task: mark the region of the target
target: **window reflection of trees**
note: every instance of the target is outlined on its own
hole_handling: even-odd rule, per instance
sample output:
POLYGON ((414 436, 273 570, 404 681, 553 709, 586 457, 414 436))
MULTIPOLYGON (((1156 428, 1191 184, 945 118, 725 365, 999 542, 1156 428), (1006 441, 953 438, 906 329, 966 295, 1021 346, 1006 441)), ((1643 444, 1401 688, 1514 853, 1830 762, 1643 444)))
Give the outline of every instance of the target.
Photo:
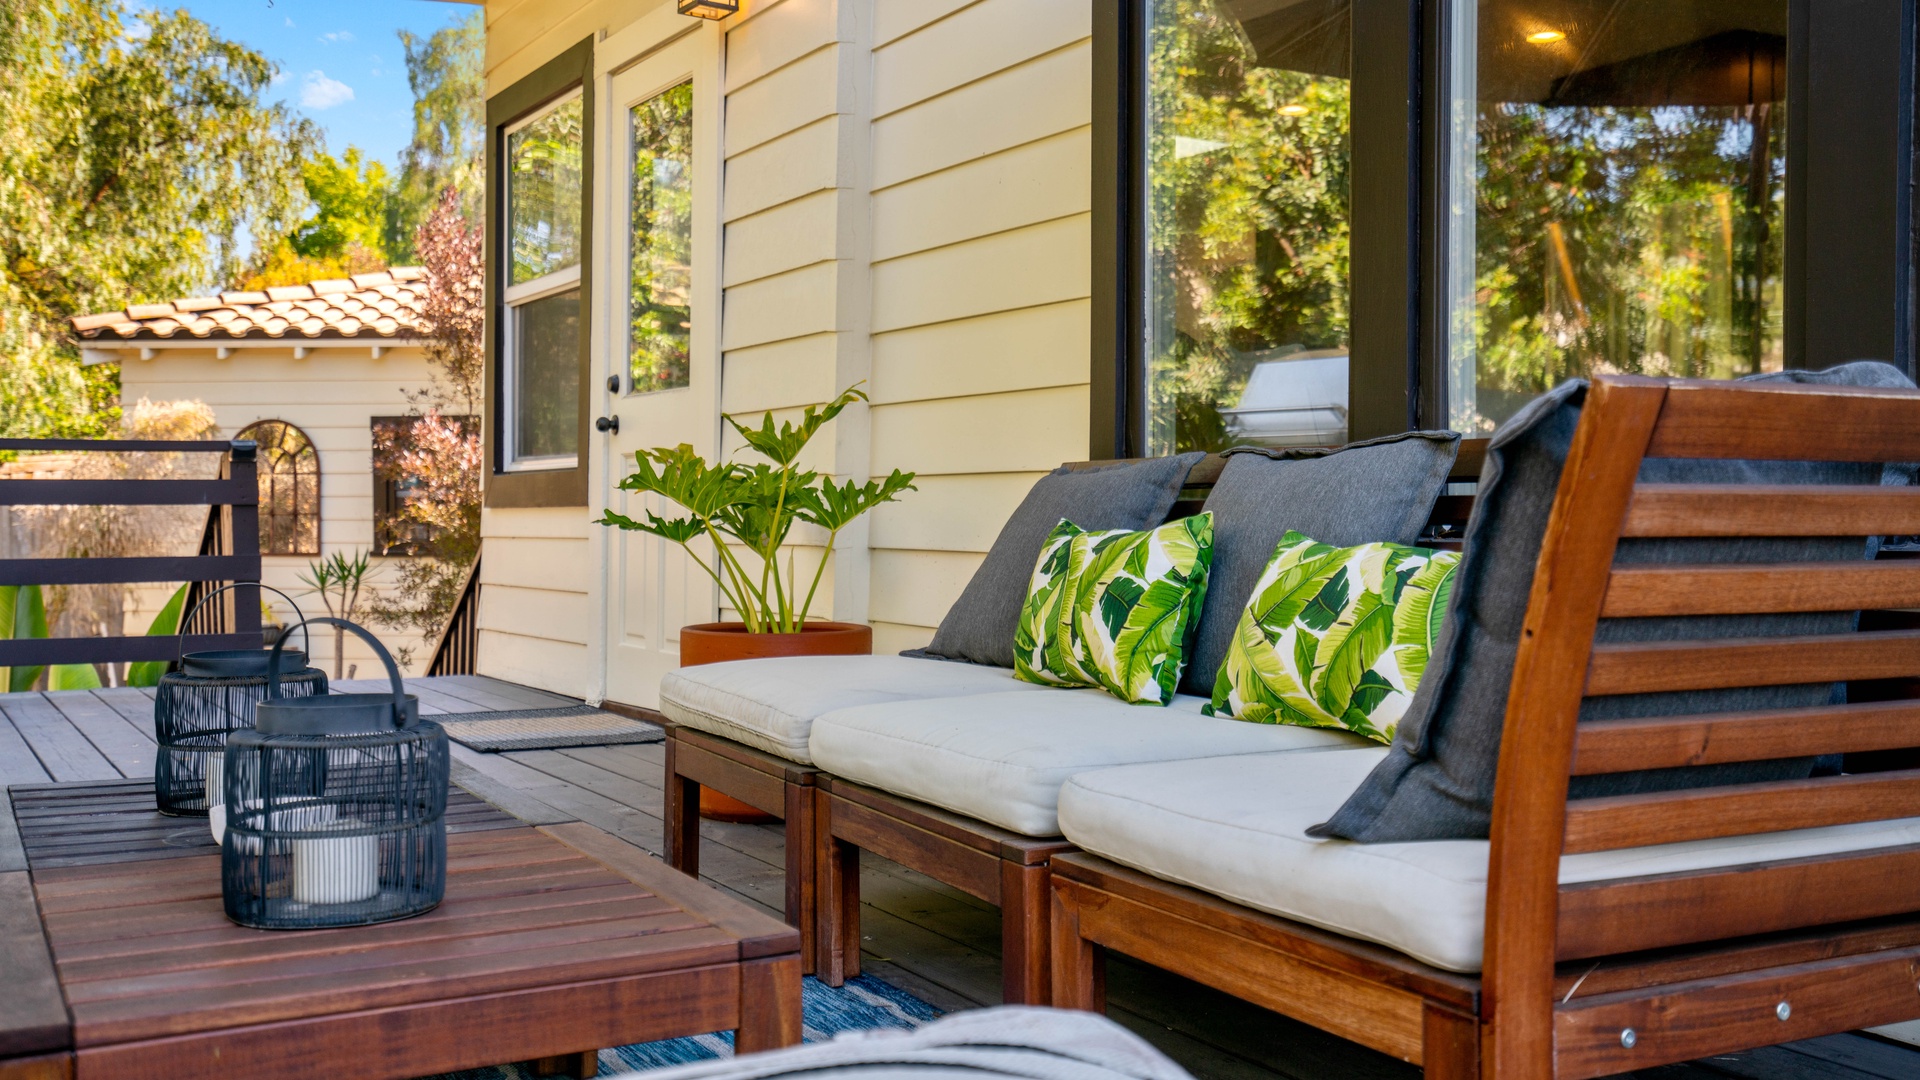
POLYGON ((630 111, 632 151, 630 206, 630 261, 629 338, 631 390, 638 393, 688 385, 692 222, 692 128, 693 88, 689 80, 640 103, 630 111))
POLYGON ((1722 378, 1781 366, 1785 163, 1785 37, 1750 27, 1785 27, 1786 3, 1755 3, 1734 9, 1712 0, 1656 4, 1648 0, 1562 4, 1553 25, 1567 36, 1552 43, 1528 44, 1513 19, 1534 4, 1489 4, 1480 13, 1473 345, 1477 386, 1464 419, 1485 431, 1535 394, 1565 378, 1607 371, 1722 378))
POLYGON ((235 438, 258 443, 256 462, 260 501, 259 512, 260 547, 263 554, 313 555, 320 554, 320 471, 317 452, 310 439, 300 429, 282 420, 265 420, 246 426, 235 438))
POLYGON ((507 136, 508 237, 511 260, 509 284, 521 284, 578 264, 580 256, 583 100, 577 95, 507 136))
POLYGON ((1149 443, 1154 452, 1218 448, 1237 440, 1222 412, 1238 404, 1257 364, 1310 350, 1343 350, 1347 341, 1349 256, 1349 123, 1350 7, 1346 0, 1312 0, 1296 5, 1222 5, 1209 0, 1154 0, 1149 62, 1149 443))

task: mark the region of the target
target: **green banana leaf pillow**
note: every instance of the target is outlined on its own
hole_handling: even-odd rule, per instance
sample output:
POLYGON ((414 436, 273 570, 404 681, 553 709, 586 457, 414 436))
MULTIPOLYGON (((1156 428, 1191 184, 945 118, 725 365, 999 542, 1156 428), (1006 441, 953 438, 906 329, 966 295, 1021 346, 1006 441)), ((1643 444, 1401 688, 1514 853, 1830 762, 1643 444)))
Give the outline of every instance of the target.
POLYGON ((1017 626, 1014 644, 1016 677, 1027 681, 1064 687, 1098 687, 1131 704, 1169 704, 1189 652, 1212 561, 1212 514, 1204 513, 1144 531, 1085 531, 1067 521, 1060 522, 1043 542, 1017 626))
POLYGON ((1342 728, 1384 743, 1389 743, 1419 684, 1446 613, 1459 554, 1384 542, 1337 548, 1288 531, 1255 586, 1203 713, 1254 722, 1342 728))

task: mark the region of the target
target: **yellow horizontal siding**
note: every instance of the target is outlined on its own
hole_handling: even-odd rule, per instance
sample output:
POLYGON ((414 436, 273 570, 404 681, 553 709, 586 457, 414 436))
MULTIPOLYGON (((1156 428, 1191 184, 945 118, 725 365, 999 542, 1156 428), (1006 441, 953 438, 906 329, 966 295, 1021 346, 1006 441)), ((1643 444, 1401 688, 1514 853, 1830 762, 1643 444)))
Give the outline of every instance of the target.
POLYGON ((1014 393, 875 406, 871 409, 875 471, 880 474, 895 468, 927 474, 961 474, 1046 471, 1066 461, 1084 460, 1088 443, 1085 387, 1076 386, 1014 393))
POLYGON ((879 334, 873 338, 874 376, 871 389, 875 403, 894 403, 1070 385, 1087 382, 1089 372, 1090 301, 1079 299, 937 323, 879 334))
POLYGON ((1089 124, 1091 115, 1091 44, 1083 41, 874 121, 873 128, 873 184, 876 189, 1089 124))
POLYGON ((1092 33, 1089 5, 1048 0, 981 0, 951 14, 932 27, 888 42, 874 51, 874 116, 880 117, 1000 71, 1020 65, 1032 57, 1082 41, 1092 33))
POLYGON ((1090 291, 1090 216, 1082 214, 895 259, 874 266, 873 329, 878 332, 1087 297, 1090 291))

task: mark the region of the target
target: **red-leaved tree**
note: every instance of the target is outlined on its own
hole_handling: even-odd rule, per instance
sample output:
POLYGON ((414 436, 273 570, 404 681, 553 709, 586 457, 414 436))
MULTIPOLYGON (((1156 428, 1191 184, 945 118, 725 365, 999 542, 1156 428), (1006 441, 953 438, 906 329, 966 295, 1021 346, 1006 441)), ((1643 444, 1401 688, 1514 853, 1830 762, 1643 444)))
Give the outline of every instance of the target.
POLYGON ((482 448, 478 422, 484 365, 484 286, 482 233, 465 220, 457 191, 449 187, 415 236, 415 246, 430 282, 424 313, 429 324, 426 349, 433 366, 432 384, 412 394, 412 424, 379 429, 375 435, 382 479, 397 481, 402 495, 394 515, 376 525, 387 532, 383 544, 422 556, 399 563, 391 591, 375 603, 374 615, 384 623, 416 631, 428 638, 438 633, 457 603, 464 580, 479 551, 482 448))

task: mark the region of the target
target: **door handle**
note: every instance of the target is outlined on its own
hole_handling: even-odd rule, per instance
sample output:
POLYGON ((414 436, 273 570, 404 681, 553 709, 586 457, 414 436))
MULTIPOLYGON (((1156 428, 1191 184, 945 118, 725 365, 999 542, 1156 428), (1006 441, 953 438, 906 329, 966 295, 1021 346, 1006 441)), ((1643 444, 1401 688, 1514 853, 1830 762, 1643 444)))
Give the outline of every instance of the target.
POLYGON ((595 420, 594 425, 597 431, 604 433, 618 434, 620 426, 619 416, 602 416, 595 420))

